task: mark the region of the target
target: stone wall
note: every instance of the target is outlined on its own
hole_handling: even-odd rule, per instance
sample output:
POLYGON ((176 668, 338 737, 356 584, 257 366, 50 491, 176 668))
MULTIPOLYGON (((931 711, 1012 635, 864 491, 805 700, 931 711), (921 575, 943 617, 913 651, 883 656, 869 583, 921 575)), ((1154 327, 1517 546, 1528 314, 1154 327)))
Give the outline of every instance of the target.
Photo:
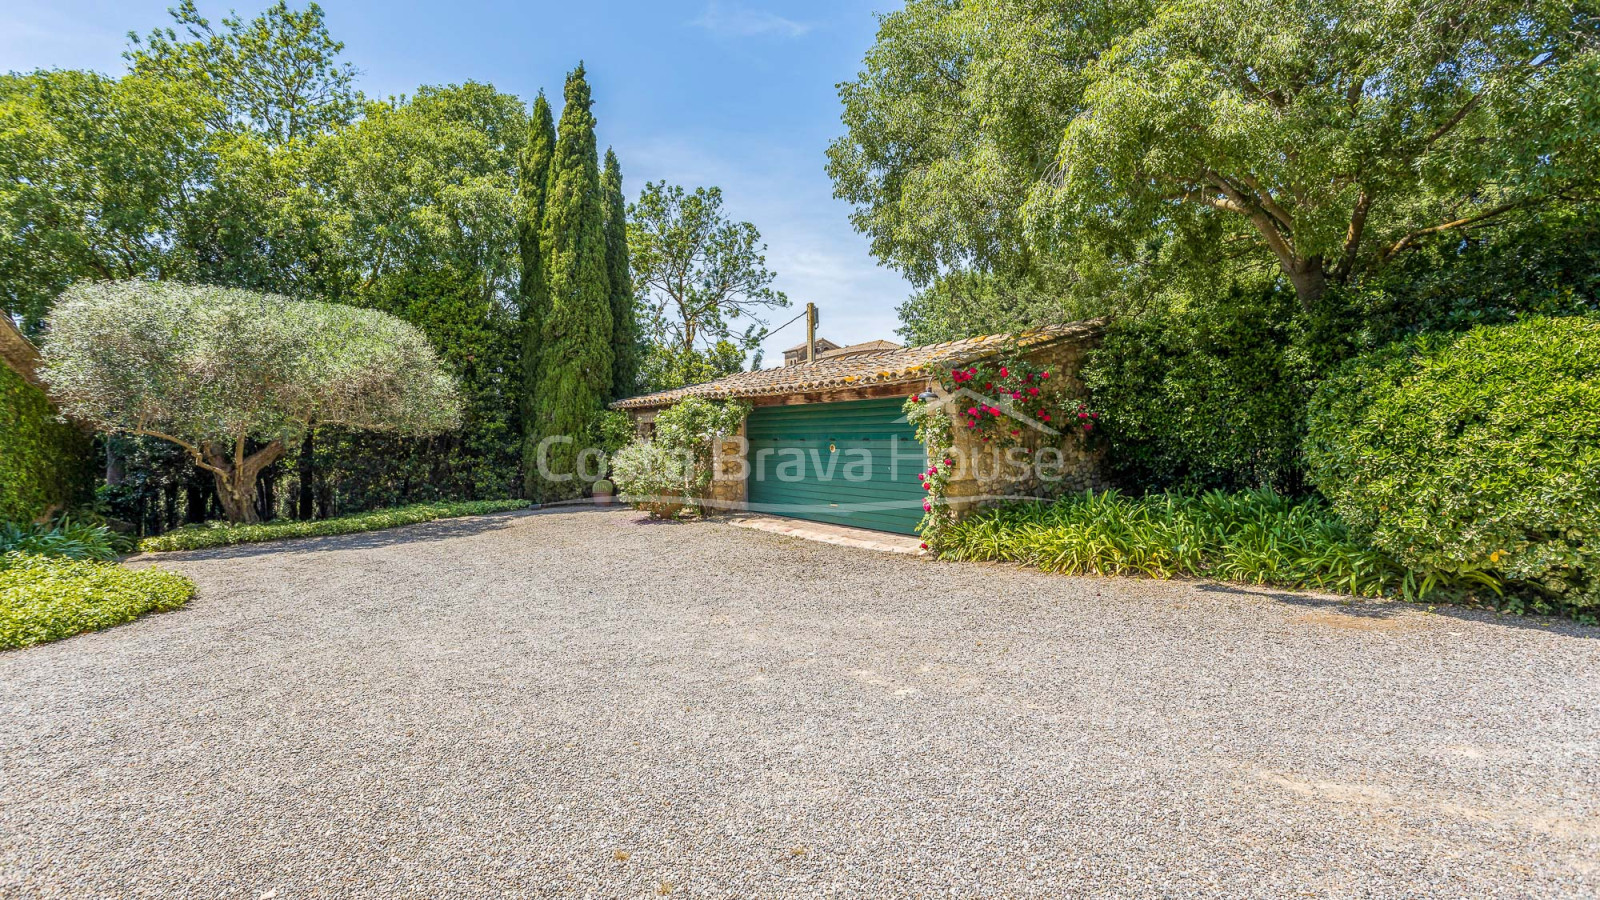
MULTIPOLYGON (((1093 442, 1074 426, 1057 435, 1027 427, 1020 442, 1032 452, 1006 454, 979 440, 973 433, 960 425, 960 403, 949 403, 957 473, 947 482, 946 499, 957 519, 980 507, 1018 498, 1107 489, 1110 485, 1104 466, 1104 451, 1093 446, 1093 442), (1049 447, 1060 454, 1059 465, 1039 466, 1040 459, 1056 460, 1053 454, 1041 453, 1049 447)), ((1047 367, 1053 378, 1064 379, 1066 398, 1085 398, 1088 391, 1079 377, 1085 356, 1094 344, 1087 341, 1056 344, 1023 355, 1034 363, 1047 367)))

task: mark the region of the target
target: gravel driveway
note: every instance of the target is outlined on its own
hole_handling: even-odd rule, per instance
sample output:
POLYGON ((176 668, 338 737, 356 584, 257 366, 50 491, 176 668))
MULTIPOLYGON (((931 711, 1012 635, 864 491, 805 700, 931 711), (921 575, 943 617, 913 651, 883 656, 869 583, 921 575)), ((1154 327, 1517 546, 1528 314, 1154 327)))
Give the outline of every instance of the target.
POLYGON ((160 557, 201 584, 191 607, 104 632, 0 656, 0 895, 157 897, 822 895, 1563 896, 1600 894, 1600 628, 1193 583, 1061 578, 1007 567, 934 563, 713 524, 651 524, 629 511, 579 510, 444 521, 389 532, 160 557))

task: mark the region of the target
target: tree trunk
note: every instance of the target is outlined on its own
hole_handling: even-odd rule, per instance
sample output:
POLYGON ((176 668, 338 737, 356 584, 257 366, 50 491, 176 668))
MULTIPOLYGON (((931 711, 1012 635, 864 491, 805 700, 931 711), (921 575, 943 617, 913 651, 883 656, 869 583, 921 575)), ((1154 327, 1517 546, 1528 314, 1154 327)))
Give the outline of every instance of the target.
POLYGON ((1310 312, 1320 301, 1327 287, 1328 277, 1320 256, 1308 259, 1283 262, 1283 268, 1296 292, 1303 311, 1310 312))
POLYGON ((314 516, 315 484, 314 455, 315 451, 314 440, 314 429, 308 429, 303 439, 298 462, 299 490, 297 516, 300 520, 311 520, 314 516))
POLYGON ((213 446, 206 447, 207 462, 213 473, 217 489, 217 498, 228 520, 237 524, 253 524, 260 521, 256 505, 256 482, 261 470, 282 456, 283 448, 282 441, 275 440, 239 463, 227 457, 213 446))

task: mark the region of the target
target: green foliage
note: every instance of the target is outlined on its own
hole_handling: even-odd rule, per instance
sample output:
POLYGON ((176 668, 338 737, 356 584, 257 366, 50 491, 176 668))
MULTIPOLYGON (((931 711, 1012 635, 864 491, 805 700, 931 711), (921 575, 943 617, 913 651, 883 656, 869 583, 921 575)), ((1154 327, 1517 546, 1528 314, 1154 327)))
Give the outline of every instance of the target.
POLYGON ((522 432, 522 475, 524 496, 535 496, 538 491, 536 453, 541 434, 537 424, 535 399, 539 381, 543 327, 550 301, 546 269, 548 262, 540 237, 546 206, 550 166, 554 156, 557 134, 549 104, 542 90, 535 101, 529 123, 529 136, 517 171, 517 232, 519 259, 521 266, 518 287, 518 308, 521 327, 520 388, 519 409, 522 432))
POLYGON ((581 64, 567 79, 564 104, 549 179, 540 243, 548 259, 549 310, 542 327, 541 364, 533 401, 536 432, 542 439, 561 436, 575 439, 549 447, 546 472, 539 473, 539 498, 551 500, 574 496, 581 483, 574 477, 582 438, 592 434, 593 420, 610 391, 613 372, 611 298, 606 264, 605 213, 601 189, 590 91, 581 64))
POLYGON ((1303 330, 1294 297, 1286 291, 1257 292, 1234 289, 1222 297, 1136 318, 1118 319, 1110 325, 1101 345, 1090 353, 1081 376, 1089 388, 1094 406, 1105 415, 1106 461, 1114 477, 1128 488, 1241 489, 1268 487, 1293 494, 1304 490, 1300 447, 1304 434, 1304 410, 1314 371, 1298 348, 1303 330))
POLYGON ((619 492, 625 501, 657 518, 674 518, 690 506, 689 487, 695 476, 692 456, 679 450, 670 449, 650 440, 643 440, 626 445, 611 457, 610 463, 613 479, 619 492))
POLYGON ((786 294, 771 287, 777 275, 766 267, 765 245, 755 224, 733 221, 723 212, 721 188, 696 188, 692 193, 679 186, 647 182, 638 201, 629 207, 628 239, 634 277, 644 309, 646 332, 652 345, 673 347, 673 352, 688 352, 723 341, 734 341, 742 352, 758 346, 765 335, 764 312, 789 306, 786 294), (752 323, 736 336, 734 326, 746 318, 752 323))
POLYGON ((0 557, 12 553, 83 560, 112 561, 121 553, 132 550, 131 542, 104 525, 63 517, 49 523, 26 523, 0 522, 0 557))
POLYGON ((608 456, 615 453, 634 439, 636 431, 631 415, 619 410, 602 410, 596 417, 596 431, 593 441, 595 446, 608 456))
POLYGON ((1545 208, 1523 219, 1467 231, 1459 241, 1434 243, 1405 254, 1349 292, 1349 328, 1358 345, 1368 350, 1419 332, 1466 330, 1478 325, 1506 324, 1526 315, 1561 316, 1600 313, 1600 207, 1589 205, 1545 208))
POLYGON ((489 500, 482 501, 427 503, 313 521, 286 521, 249 525, 216 523, 188 526, 142 540, 139 545, 140 552, 153 552, 195 550, 282 539, 330 536, 365 532, 421 523, 446 518, 480 515, 527 508, 529 503, 523 500, 489 500))
POLYGON ((356 71, 353 65, 337 61, 345 46, 326 31, 322 10, 314 2, 299 13, 280 0, 249 22, 232 13, 221 20, 221 33, 200 15, 193 0, 184 0, 169 12, 185 33, 182 39, 174 28, 155 29, 145 39, 131 34, 132 46, 126 55, 135 73, 183 84, 222 101, 208 123, 217 130, 245 129, 276 145, 307 138, 349 122, 359 109, 361 96, 353 87, 356 71))
POLYGON ((181 278, 190 266, 183 249, 173 240, 189 207, 189 185, 206 181, 213 167, 202 122, 215 102, 203 94, 148 78, 130 76, 117 80, 89 72, 44 71, 26 75, 0 75, 0 170, 8 174, 0 182, 0 308, 22 317, 24 331, 36 333, 56 295, 78 278, 136 278, 156 270, 181 278))
POLYGON ((636 442, 625 447, 612 458, 613 477, 620 490, 639 508, 649 510, 656 516, 671 516, 707 497, 714 470, 714 442, 719 436, 737 434, 750 410, 749 404, 738 401, 717 402, 691 396, 661 411, 654 421, 655 435, 653 440, 636 442))
POLYGON ((630 267, 625 196, 623 191, 620 165, 614 153, 608 148, 605 158, 602 186, 604 198, 606 258, 612 323, 612 347, 613 369, 610 400, 632 396, 636 391, 640 368, 641 340, 637 318, 637 307, 630 267))
POLYGON ((1018 504, 982 512, 945 529, 940 556, 948 559, 1016 562, 1063 574, 1130 575, 1164 578, 1184 576, 1334 591, 1362 596, 1397 595, 1418 599, 1438 593, 1460 596, 1494 586, 1493 580, 1471 577, 1431 579, 1408 572, 1391 558, 1353 535, 1343 521, 1316 500, 1294 501, 1268 491, 1192 494, 1165 493, 1133 499, 1113 491, 1066 497, 1050 504, 1018 504))
POLYGON ((651 343, 645 356, 640 376, 643 392, 662 391, 713 380, 744 370, 745 352, 731 341, 721 340, 705 350, 689 349, 673 343, 651 343))
POLYGON ((1512 325, 1479 327, 1458 335, 1425 335, 1352 360, 1323 382, 1312 402, 1306 452, 1313 481, 1346 520, 1369 535, 1375 545, 1416 570, 1445 577, 1493 573, 1534 589, 1559 606, 1593 615, 1600 606, 1600 321, 1587 317, 1533 318, 1512 325))
POLYGON ((24 647, 126 623, 148 612, 174 610, 186 604, 195 593, 194 583, 181 575, 155 570, 132 570, 110 563, 9 553, 0 557, 0 649, 24 647))
POLYGON ((84 284, 71 289, 56 306, 43 373, 65 412, 106 430, 162 438, 186 449, 198 466, 216 475, 219 499, 233 521, 254 521, 255 475, 282 455, 285 445, 313 425, 427 434, 453 426, 460 415, 455 385, 419 331, 391 316, 341 305, 298 301, 245 291, 145 282, 84 284), (249 440, 265 441, 265 447, 246 453, 249 440))
POLYGON ((969 3, 915 0, 884 18, 860 77, 840 87, 847 133, 828 150, 837 195, 855 204, 854 224, 871 237, 874 255, 924 286, 944 271, 967 270, 1036 278, 1065 292, 1096 291, 1100 273, 1144 282, 1183 270, 1282 272, 1307 307, 1326 289, 1462 227, 1591 196, 1600 164, 1600 19, 1567 3, 1512 0, 1200 0, 1184 3, 1069 4, 1022 0, 969 3), (1151 242, 1166 244, 1171 255, 1147 256, 1151 242))
POLYGON ((86 501, 89 497, 91 444, 87 435, 72 425, 60 421, 43 392, 0 361, 0 520, 28 521, 55 510, 71 508, 86 501))

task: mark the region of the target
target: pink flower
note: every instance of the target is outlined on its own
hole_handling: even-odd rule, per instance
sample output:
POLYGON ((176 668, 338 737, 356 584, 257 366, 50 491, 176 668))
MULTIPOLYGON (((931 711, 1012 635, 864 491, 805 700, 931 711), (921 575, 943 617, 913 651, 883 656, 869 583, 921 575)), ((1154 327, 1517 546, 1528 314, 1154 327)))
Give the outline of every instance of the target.
POLYGON ((969 407, 967 412, 969 416, 974 416, 978 415, 978 409, 975 407, 969 407))
POLYGON ((923 506, 925 512, 931 511, 931 501, 925 499, 923 506))
POLYGON ((944 465, 953 467, 954 463, 952 459, 948 457, 944 459, 944 465))
POLYGON ((932 466, 927 470, 927 474, 932 475, 937 473, 937 466, 932 466))
POLYGON ((1047 413, 1040 415, 1040 417, 1043 421, 1047 422, 1051 421, 1051 415, 1047 413))
POLYGON ((1020 432, 1016 429, 1012 429, 1010 432, 1012 436, 1018 436, 1020 432))
POLYGON ((925 550, 929 549, 929 545, 925 542, 920 544, 920 549, 925 550))
POLYGON ((984 387, 985 391, 993 389, 993 383, 987 381, 984 387))
POLYGON ((1031 396, 1037 396, 1039 393, 1039 389, 1036 387, 1029 387, 1027 393, 1031 396))
POLYGON ((1004 378, 1009 377, 1009 373, 1006 367, 1002 366, 999 370, 1000 377, 1004 378))
POLYGON ((1040 378, 1043 379, 1047 379, 1050 377, 1050 373, 1048 371, 1041 373, 1040 378))
POLYGON ((1093 419, 1098 419, 1098 413, 1090 413, 1090 418, 1093 419))
POLYGON ((1076 416, 1080 419, 1088 419, 1088 414, 1084 412, 1080 411, 1076 416))
POLYGON ((1012 398, 1017 400, 1021 400, 1023 396, 1022 391, 1013 391, 1012 394, 1012 398))
POLYGON ((1083 428, 1086 432, 1092 430, 1092 423, 1087 421, 1083 423, 1083 428))
POLYGON ((971 428, 975 427, 977 423, 975 419, 969 419, 967 423, 967 427, 971 428))

